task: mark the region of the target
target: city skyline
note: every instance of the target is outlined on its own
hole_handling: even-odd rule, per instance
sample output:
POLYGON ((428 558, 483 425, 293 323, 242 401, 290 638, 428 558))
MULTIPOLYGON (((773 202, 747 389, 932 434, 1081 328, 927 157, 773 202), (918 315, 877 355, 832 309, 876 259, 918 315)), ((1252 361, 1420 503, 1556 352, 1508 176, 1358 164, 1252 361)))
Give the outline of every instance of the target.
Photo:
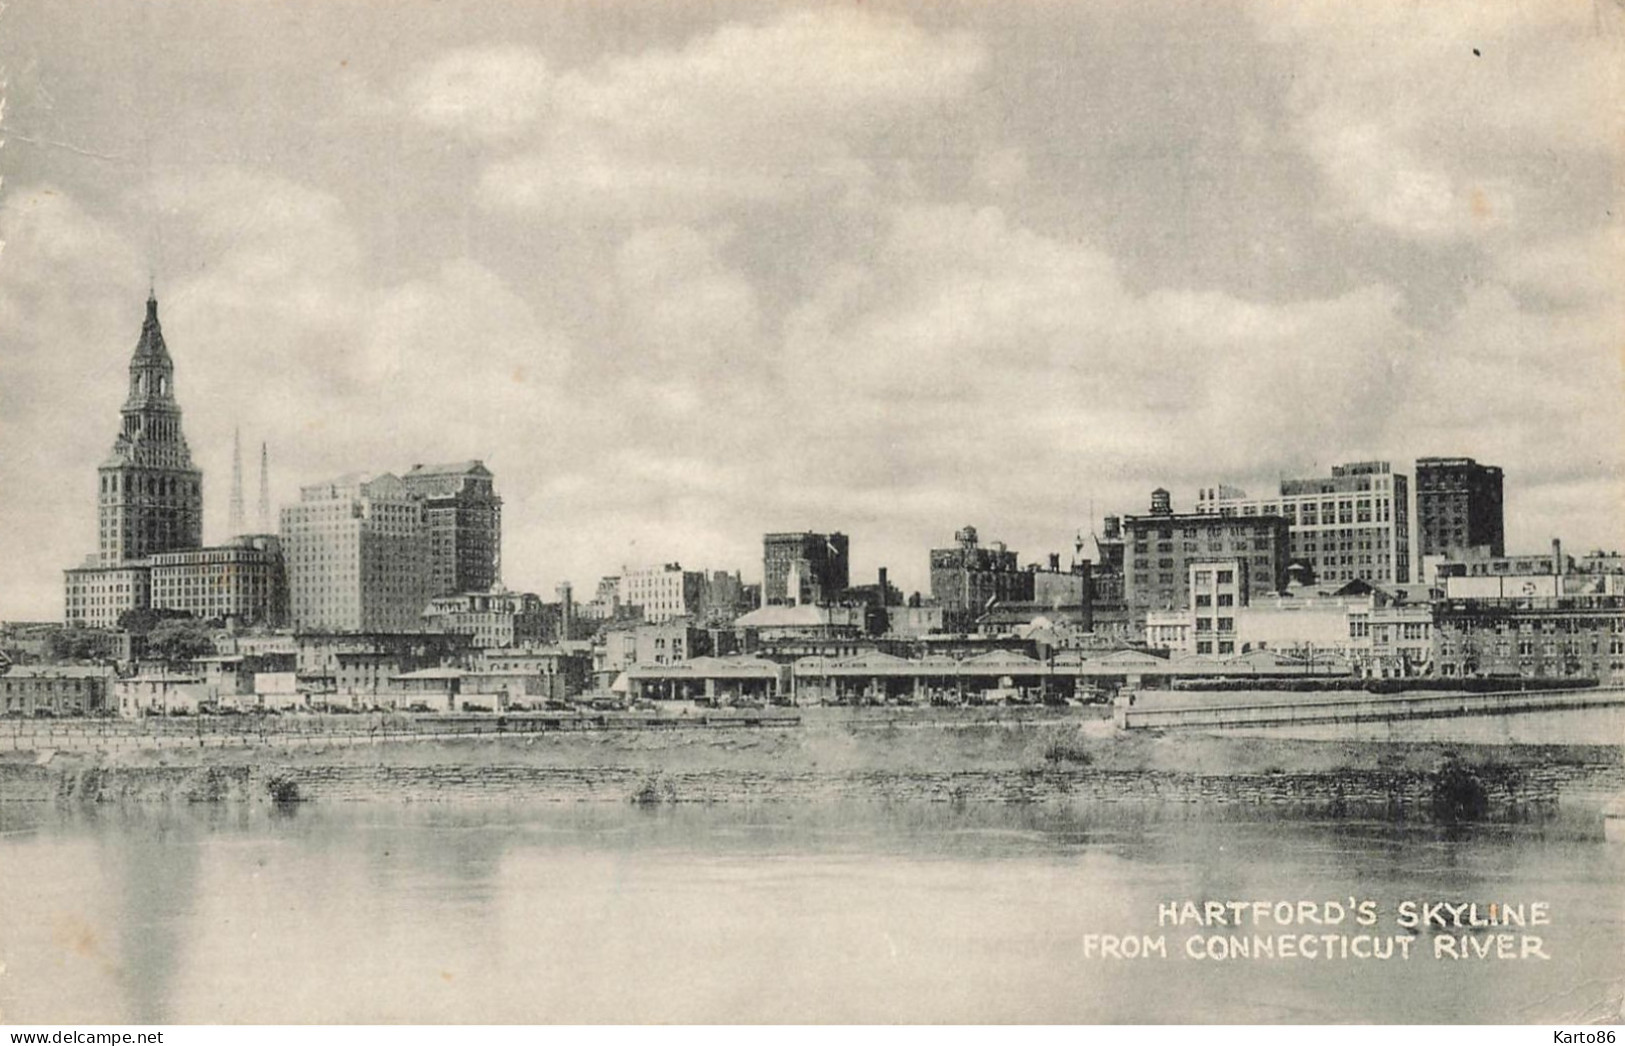
POLYGON ((967 523, 1037 561, 1103 515, 1143 513, 1152 487, 1168 487, 1182 512, 1214 481, 1265 494, 1273 478, 1322 475, 1335 463, 1458 454, 1505 468, 1508 552, 1619 546, 1624 408, 1617 340, 1625 284, 1617 201, 1618 86, 1619 12, 1589 5, 1342 14, 1311 6, 943 8, 770 5, 502 9, 478 4, 422 6, 412 40, 381 33, 373 9, 106 4, 8 6, 0 314, 11 345, 0 364, 1 618, 60 618, 62 569, 95 548, 95 466, 107 449, 149 280, 155 282, 194 461, 205 472, 204 544, 225 539, 233 429, 274 448, 273 511, 334 474, 473 458, 487 462, 504 500, 504 582, 536 593, 654 562, 758 574, 763 533, 808 530, 851 534, 854 584, 885 567, 904 590, 928 590, 928 553, 967 523), (162 46, 207 35, 207 49, 162 46))

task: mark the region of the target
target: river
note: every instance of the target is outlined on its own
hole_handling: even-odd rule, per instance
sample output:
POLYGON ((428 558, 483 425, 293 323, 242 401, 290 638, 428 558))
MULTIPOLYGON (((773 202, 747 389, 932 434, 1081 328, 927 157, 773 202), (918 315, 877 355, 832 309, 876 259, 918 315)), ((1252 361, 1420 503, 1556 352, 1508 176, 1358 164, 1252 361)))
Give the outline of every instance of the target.
MULTIPOLYGON (((0 1020, 25 1023, 548 1022, 1546 1022, 1617 1015, 1625 949, 1625 858, 1590 819, 1462 828, 1293 820, 1195 807, 764 804, 714 806, 309 804, 282 809, 262 804, 61 807, 0 802, 0 1020), (1374 900, 1381 916, 1369 933, 1411 940, 1411 959, 1192 959, 1186 940, 1213 935, 1367 933, 1358 926, 1159 927, 1159 905, 1187 901, 1309 901, 1327 919, 1334 901, 1374 900), (1395 927, 1404 900, 1546 905, 1550 924, 1511 931, 1540 937, 1539 954, 1523 959, 1433 957, 1435 930, 1410 935, 1395 927), (1164 939, 1167 958, 1100 958, 1094 934, 1164 939)), ((1479 929, 1461 947, 1494 937, 1479 929)))

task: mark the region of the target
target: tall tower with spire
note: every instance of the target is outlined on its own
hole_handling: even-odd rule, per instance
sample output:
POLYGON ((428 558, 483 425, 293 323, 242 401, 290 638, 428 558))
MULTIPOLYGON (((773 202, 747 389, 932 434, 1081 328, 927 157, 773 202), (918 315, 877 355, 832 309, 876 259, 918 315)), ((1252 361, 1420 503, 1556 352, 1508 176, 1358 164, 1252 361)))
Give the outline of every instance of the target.
POLYGON ((233 452, 233 467, 228 522, 228 535, 234 537, 245 532, 245 512, 243 491, 240 429, 234 427, 233 452))
POLYGON ((194 466, 181 427, 181 411, 174 394, 174 368, 162 334, 155 295, 150 294, 140 337, 130 362, 128 396, 121 410, 121 428, 108 458, 99 466, 99 562, 105 566, 143 559, 155 554, 201 547, 202 530, 202 472, 194 466))
POLYGON ((261 447, 259 481, 258 510, 258 528, 260 533, 273 533, 273 523, 271 517, 268 472, 268 457, 267 444, 262 441, 261 447))

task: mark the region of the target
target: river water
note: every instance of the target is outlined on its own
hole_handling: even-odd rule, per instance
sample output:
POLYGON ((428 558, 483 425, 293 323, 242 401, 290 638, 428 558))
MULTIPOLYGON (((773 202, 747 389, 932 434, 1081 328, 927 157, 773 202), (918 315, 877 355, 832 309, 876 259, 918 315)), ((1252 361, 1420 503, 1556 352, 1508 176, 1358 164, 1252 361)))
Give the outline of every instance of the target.
POLYGON ((1606 843, 1592 819, 1460 829, 1287 820, 1182 807, 1015 807, 927 805, 508 806, 390 805, 56 807, 0 804, 0 1020, 25 1023, 368 1022, 1548 1022, 1617 1016, 1625 966, 1625 847, 1606 843), (1494 932, 1472 931, 1462 949, 1484 941, 1491 958, 1434 958, 1439 929, 1408 934, 1394 920, 1405 899, 1549 908, 1549 923, 1510 931, 1541 938, 1529 959, 1495 959, 1494 932), (1376 926, 1159 927, 1159 906, 1175 901, 1376 901, 1376 926), (1312 932, 1408 939, 1411 959, 1191 958, 1186 939, 1312 932), (1163 939, 1167 958, 1101 958, 1095 934, 1163 939))

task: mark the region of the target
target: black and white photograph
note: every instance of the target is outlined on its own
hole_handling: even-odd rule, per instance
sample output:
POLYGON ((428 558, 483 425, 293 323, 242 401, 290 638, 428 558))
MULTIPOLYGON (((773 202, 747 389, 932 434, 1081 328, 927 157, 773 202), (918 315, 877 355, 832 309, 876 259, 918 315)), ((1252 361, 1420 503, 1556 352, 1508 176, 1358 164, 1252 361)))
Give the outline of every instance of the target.
POLYGON ((221 0, 7 0, 0 9, 0 1024, 41 1029, 307 1025, 1523 1025, 1578 1036, 1625 1017, 1625 0, 221 0))

